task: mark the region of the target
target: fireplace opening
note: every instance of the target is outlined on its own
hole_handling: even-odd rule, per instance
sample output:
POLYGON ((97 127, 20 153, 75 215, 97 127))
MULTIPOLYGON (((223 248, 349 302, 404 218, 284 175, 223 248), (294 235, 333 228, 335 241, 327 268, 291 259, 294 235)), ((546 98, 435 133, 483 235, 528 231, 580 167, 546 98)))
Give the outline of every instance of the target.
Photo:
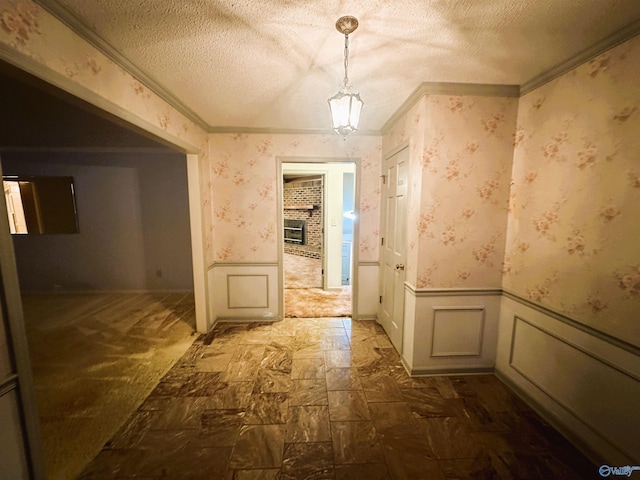
POLYGON ((306 224, 305 220, 284 219, 284 239, 285 243, 288 243, 300 245, 306 245, 306 224))

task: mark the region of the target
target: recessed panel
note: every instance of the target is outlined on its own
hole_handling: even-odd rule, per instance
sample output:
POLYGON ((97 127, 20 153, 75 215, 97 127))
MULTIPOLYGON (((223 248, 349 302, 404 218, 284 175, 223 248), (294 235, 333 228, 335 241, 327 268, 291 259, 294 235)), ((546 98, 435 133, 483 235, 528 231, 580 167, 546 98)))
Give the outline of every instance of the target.
POLYGON ((431 357, 450 356, 479 356, 481 352, 484 317, 484 309, 476 307, 470 308, 457 308, 434 307, 431 357))
POLYGON ((269 295, 268 288, 268 275, 227 275, 228 299, 228 309, 243 308, 267 308, 269 295))
POLYGON ((638 432, 640 432, 640 415, 638 415, 638 398, 640 398, 640 382, 637 377, 637 372, 627 372, 594 354, 587 349, 515 316, 511 350, 510 366, 547 395, 617 448, 631 457, 638 454, 638 432))

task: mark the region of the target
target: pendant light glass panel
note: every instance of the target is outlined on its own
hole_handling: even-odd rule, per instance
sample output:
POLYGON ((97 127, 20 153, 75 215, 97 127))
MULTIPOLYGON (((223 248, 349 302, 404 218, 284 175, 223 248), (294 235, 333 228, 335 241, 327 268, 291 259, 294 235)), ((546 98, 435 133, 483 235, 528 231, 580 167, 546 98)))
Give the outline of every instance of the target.
POLYGON ((344 136, 350 134, 358 128, 363 102, 358 93, 352 93, 342 90, 328 100, 331 113, 332 124, 332 128, 335 132, 344 136))

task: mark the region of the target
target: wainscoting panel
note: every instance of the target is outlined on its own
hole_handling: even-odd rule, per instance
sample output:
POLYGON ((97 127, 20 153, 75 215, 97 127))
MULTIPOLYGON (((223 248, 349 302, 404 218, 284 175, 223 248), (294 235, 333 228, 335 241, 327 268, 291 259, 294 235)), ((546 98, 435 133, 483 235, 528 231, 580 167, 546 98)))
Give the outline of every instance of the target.
POLYGON ((480 356, 484 326, 484 307, 434 307, 431 357, 461 356, 480 356))
POLYGON ((516 298, 504 296, 502 302, 496 365, 497 373, 518 391, 546 418, 580 447, 597 463, 605 463, 611 465, 640 463, 640 444, 637 440, 640 429, 640 410, 637 405, 640 394, 640 358, 631 350, 622 348, 603 336, 565 320, 560 316, 537 309, 516 298))
POLYGON ((247 308, 259 308, 263 309, 269 307, 269 278, 267 274, 255 275, 243 274, 245 275, 228 274, 227 279, 228 303, 227 307, 230 309, 247 308))
POLYGON ((209 298, 211 307, 210 317, 215 321, 222 320, 266 321, 279 320, 282 316, 278 298, 278 264, 260 264, 218 263, 209 268, 208 275, 209 298))
POLYGON ((404 365, 411 375, 450 373, 466 373, 492 371, 494 367, 501 292, 499 289, 460 289, 416 290, 411 285, 405 284, 405 321, 404 340, 402 357, 404 365))

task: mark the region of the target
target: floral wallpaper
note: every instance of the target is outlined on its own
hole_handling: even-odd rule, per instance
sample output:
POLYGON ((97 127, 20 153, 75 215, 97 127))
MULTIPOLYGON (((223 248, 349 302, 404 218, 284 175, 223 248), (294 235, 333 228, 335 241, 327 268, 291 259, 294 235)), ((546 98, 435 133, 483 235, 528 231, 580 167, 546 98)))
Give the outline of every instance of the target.
POLYGON ((411 137, 412 159, 410 205, 408 215, 408 257, 417 261, 410 261, 407 279, 418 288, 499 288, 501 284, 501 272, 505 241, 513 145, 518 99, 505 97, 426 95, 405 117, 395 124, 385 136, 385 146, 399 144, 411 137))
POLYGON ((211 134, 210 139, 210 190, 212 222, 207 233, 206 253, 209 264, 216 262, 276 262, 278 257, 277 242, 278 198, 278 183, 277 158, 282 157, 337 159, 354 158, 360 166, 360 189, 359 218, 360 224, 359 261, 378 261, 380 186, 380 138, 375 136, 352 136, 345 139, 337 135, 255 134, 211 134))
POLYGON ((640 56, 640 37, 635 37, 522 97, 520 102, 514 152, 513 185, 510 198, 508 235, 504 263, 504 288, 612 335, 640 346, 640 224, 638 213, 640 206, 640 56))
POLYGON ((276 225, 276 156, 361 158, 360 261, 378 261, 381 157, 406 141, 410 148, 411 166, 410 203, 408 207, 407 280, 419 288, 502 287, 606 333, 640 346, 640 259, 638 209, 640 202, 640 37, 633 38, 520 98, 442 95, 425 95, 381 137, 352 136, 346 140, 334 135, 243 135, 209 134, 31 0, 0 0, 0 56, 16 60, 68 90, 200 156, 206 262, 227 261, 265 262, 277 260, 276 225))
POLYGON ((207 135, 202 129, 168 104, 112 60, 104 55, 31 0, 0 0, 0 46, 12 51, 40 73, 47 72, 47 78, 60 78, 64 88, 70 89, 73 94, 80 96, 87 95, 90 102, 124 115, 125 119, 161 136, 170 137, 177 143, 187 144, 202 154, 207 153, 207 135))
MULTIPOLYGON (((126 120, 178 145, 183 145, 185 150, 199 154, 201 185, 205 186, 209 184, 208 136, 206 132, 168 104, 125 70, 85 41, 31 0, 0 0, 0 49, 11 51, 11 58, 19 58, 40 75, 57 80, 62 87, 94 104, 120 115, 126 120)), ((201 191, 201 202, 204 213, 208 211, 211 205, 210 190, 204 187, 201 191)), ((211 216, 203 214, 204 231, 211 231, 211 216)))

